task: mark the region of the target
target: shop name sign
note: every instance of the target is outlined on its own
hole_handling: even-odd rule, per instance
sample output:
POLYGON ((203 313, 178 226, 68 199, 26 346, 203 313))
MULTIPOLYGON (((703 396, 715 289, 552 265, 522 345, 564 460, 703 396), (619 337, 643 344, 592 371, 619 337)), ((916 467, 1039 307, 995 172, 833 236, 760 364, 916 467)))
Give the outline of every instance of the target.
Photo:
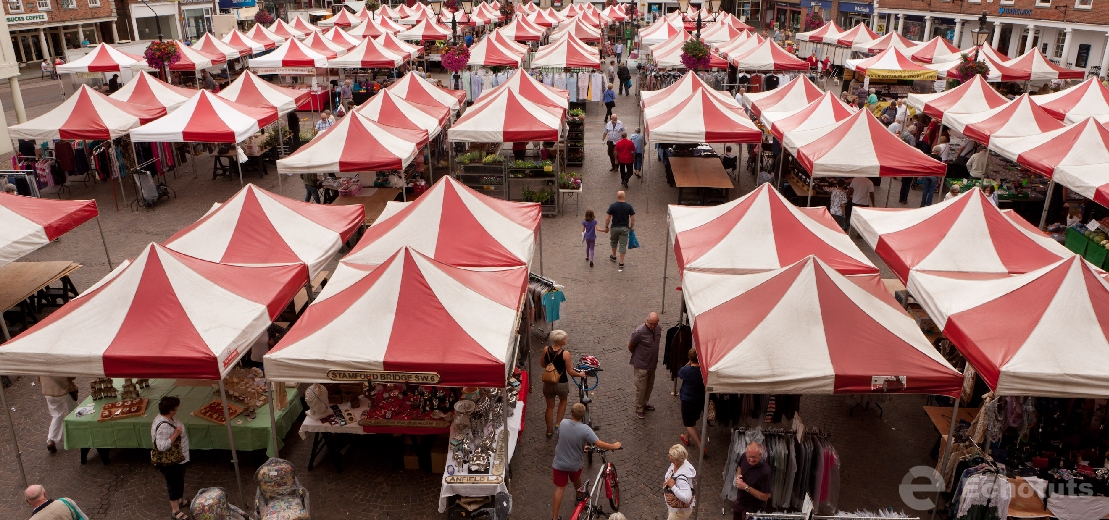
POLYGON ((372 383, 408 383, 434 385, 440 381, 440 374, 431 372, 401 372, 379 371, 353 371, 331 370, 326 374, 331 381, 368 381, 372 383))
POLYGON ((33 14, 13 15, 6 16, 6 23, 10 25, 15 24, 42 22, 48 21, 48 16, 44 13, 31 13, 33 14))
POLYGON ((1033 11, 1032 9, 1021 9, 1015 8, 999 7, 999 15, 1027 16, 1032 15, 1033 11))

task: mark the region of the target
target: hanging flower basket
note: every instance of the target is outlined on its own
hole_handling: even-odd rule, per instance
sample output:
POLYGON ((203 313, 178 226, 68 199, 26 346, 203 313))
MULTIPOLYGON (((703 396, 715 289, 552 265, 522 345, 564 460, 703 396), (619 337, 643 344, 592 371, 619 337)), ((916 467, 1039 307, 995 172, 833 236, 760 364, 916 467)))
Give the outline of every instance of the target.
POLYGON ((443 3, 443 7, 450 11, 456 11, 458 8, 458 0, 445 0, 443 3))
POLYGON ((144 53, 144 57, 150 67, 161 70, 175 64, 180 58, 180 53, 175 43, 162 41, 156 41, 149 44, 144 53))
POLYGON ((380 4, 378 2, 374 1, 370 1, 365 4, 365 8, 369 10, 371 12, 375 12, 380 8, 380 4))
POLYGON ((442 53, 441 58, 443 67, 452 72, 457 72, 466 67, 470 56, 469 49, 464 45, 457 45, 449 47, 442 53))
POLYGON ((267 25, 271 24, 274 20, 273 16, 269 12, 264 9, 259 9, 254 16, 254 23, 262 25, 267 25))
POLYGON ((708 69, 710 61, 710 52, 708 47, 702 41, 695 39, 690 39, 683 43, 682 48, 681 60, 684 66, 690 70, 708 69))
POLYGON ((963 53, 960 57, 960 62, 948 76, 949 78, 958 80, 964 82, 972 78, 976 75, 980 75, 985 78, 989 76, 990 70, 988 66, 985 62, 979 61, 970 57, 968 53, 963 53))

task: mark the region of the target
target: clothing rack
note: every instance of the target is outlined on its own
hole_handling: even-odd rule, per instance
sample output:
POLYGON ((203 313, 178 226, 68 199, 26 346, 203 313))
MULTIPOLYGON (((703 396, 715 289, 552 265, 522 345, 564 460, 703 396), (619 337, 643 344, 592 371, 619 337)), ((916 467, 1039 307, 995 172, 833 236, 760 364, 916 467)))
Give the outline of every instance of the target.
POLYGON ((41 197, 37 184, 34 172, 32 171, 18 170, 0 170, 0 178, 3 178, 7 182, 11 183, 7 178, 14 177, 22 177, 27 184, 31 194, 30 196, 37 198, 41 197))

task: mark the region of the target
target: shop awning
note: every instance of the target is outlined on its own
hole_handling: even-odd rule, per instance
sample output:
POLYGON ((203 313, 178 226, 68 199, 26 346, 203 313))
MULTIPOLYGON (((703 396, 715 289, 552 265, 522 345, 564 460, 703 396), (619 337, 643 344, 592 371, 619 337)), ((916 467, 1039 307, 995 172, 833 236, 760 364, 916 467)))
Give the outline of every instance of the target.
POLYGON ((883 51, 872 57, 845 61, 845 68, 874 79, 919 80, 933 80, 938 77, 937 72, 914 62, 899 49, 893 48, 883 51))
POLYGON ((1032 98, 1039 106, 1056 118, 1070 124, 1076 123, 1092 116, 1098 117, 1102 121, 1109 119, 1109 88, 1103 85, 1099 79, 1094 77, 1074 86, 1054 93, 1034 96, 1032 98))
POLYGON ((1062 123, 1040 108, 1026 93, 1004 105, 978 113, 953 114, 944 118, 944 124, 972 139, 980 143, 989 144, 993 138, 1019 137, 1037 135, 1064 127, 1062 123))
POLYGON ((383 125, 355 111, 340 119, 338 123, 329 128, 291 155, 276 162, 279 174, 353 173, 392 170, 402 170, 408 166, 422 147, 428 142, 427 132, 422 130, 411 130, 383 125))
POLYGON ((8 133, 12 139, 29 139, 37 141, 48 141, 56 139, 71 140, 108 140, 120 137, 148 122, 158 119, 166 114, 165 107, 126 103, 109 97, 83 83, 75 93, 55 108, 38 117, 20 124, 8 127, 8 133))
POLYGON ((932 94, 923 94, 909 93, 906 104, 933 118, 940 119, 947 118, 947 114, 978 113, 1005 105, 1009 100, 1000 94, 979 75, 975 75, 973 78, 950 90, 932 94))
POLYGON ((267 109, 271 108, 276 109, 279 116, 295 110, 297 106, 307 101, 311 95, 311 91, 286 88, 275 85, 260 78, 251 71, 247 70, 226 88, 220 91, 217 95, 222 98, 232 102, 252 107, 267 109))
POLYGON ((388 90, 384 89, 376 94, 355 110, 376 122, 393 127, 402 128, 415 131, 419 130, 426 131, 430 139, 434 139, 439 133, 449 116, 449 110, 442 106, 423 105, 407 101, 388 90))
POLYGON ((44 199, 7 194, 0 194, 0 222, 5 223, 0 228, 0 267, 19 259, 56 239, 87 221, 98 216, 96 200, 62 200, 44 199))
POLYGON ((742 99, 753 115, 757 117, 764 111, 786 111, 800 109, 823 96, 824 92, 804 75, 799 75, 798 77, 774 90, 756 93, 748 92, 743 94, 742 99))
POLYGON ((277 119, 277 110, 273 108, 257 108, 231 102, 202 89, 168 116, 130 131, 131 139, 136 142, 194 142, 217 143, 238 143, 243 141, 277 119))
POLYGON ((776 111, 762 113, 761 120, 765 126, 770 128, 771 133, 779 140, 783 139, 785 132, 800 131, 818 128, 827 127, 846 119, 855 113, 857 109, 847 105, 831 92, 826 92, 823 96, 804 107, 797 110, 780 112, 776 111))
POLYGON ((107 44, 102 43, 97 45, 86 55, 74 61, 57 66, 56 70, 60 73, 101 72, 119 72, 126 69, 138 69, 147 67, 145 60, 142 56, 135 55, 121 51, 107 44))
POLYGON ((107 97, 127 104, 142 105, 155 107, 159 106, 164 107, 167 111, 171 111, 185 102, 197 92, 196 90, 173 86, 158 79, 144 71, 139 71, 132 79, 115 92, 107 97))
POLYGON ((410 71, 391 85, 386 88, 394 94, 408 101, 425 105, 446 107, 453 111, 457 111, 465 101, 465 91, 459 90, 450 90, 434 85, 410 71))
POLYGON ((762 131, 756 127, 744 110, 732 102, 725 102, 701 89, 671 108, 645 120, 645 127, 648 141, 664 143, 757 143, 762 141, 762 131))
POLYGON ((883 177, 931 175, 942 176, 946 174, 946 165, 930 157, 893 134, 867 110, 860 110, 848 118, 827 127, 788 132, 784 134, 783 146, 793 154, 801 165, 815 177, 883 177))

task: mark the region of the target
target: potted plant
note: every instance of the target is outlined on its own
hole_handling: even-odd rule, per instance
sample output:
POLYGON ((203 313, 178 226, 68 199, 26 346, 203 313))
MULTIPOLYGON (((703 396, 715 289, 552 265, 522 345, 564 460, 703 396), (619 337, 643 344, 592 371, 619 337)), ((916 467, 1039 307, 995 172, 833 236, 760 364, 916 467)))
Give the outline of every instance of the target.
POLYGON ((569 122, 573 122, 577 123, 580 122, 584 122, 585 113, 583 109, 577 108, 569 110, 567 120, 569 122))
MULTIPOLYGON (((180 58, 180 52, 176 44, 171 41, 155 41, 150 43, 144 52, 144 57, 150 67, 163 71, 177 62, 180 58)), ((265 11, 259 11, 260 14, 265 11)))
POLYGON ((579 173, 573 172, 564 172, 559 174, 558 179, 558 185, 560 190, 567 191, 581 191, 582 187, 582 179, 579 173))
POLYGON ((682 45, 681 61, 686 68, 692 71, 709 68, 710 58, 710 51, 707 45, 695 38, 691 38, 682 45))

